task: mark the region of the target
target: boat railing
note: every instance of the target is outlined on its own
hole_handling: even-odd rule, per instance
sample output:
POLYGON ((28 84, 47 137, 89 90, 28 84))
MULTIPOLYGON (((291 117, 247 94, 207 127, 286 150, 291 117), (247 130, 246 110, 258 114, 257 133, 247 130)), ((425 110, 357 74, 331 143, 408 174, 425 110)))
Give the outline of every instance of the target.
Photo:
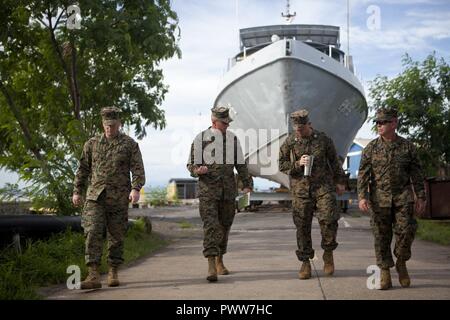
MULTIPOLYGON (((307 41, 301 41, 306 44, 327 55, 331 58, 337 61, 347 67, 352 64, 347 62, 346 55, 342 51, 335 46, 330 44, 328 45, 306 40, 307 41)), ((274 41, 269 42, 261 43, 255 46, 249 47, 243 46, 242 51, 234 57, 229 59, 228 64, 227 70, 230 70, 237 63, 244 60, 249 56, 263 48, 273 43, 274 41)), ((286 37, 282 40, 290 40, 288 39, 297 40, 294 38, 286 37)))

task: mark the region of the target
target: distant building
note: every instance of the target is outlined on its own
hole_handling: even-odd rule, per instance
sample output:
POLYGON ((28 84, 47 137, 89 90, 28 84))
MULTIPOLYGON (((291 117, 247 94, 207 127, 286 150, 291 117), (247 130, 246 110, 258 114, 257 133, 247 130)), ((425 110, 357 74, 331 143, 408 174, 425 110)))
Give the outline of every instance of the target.
POLYGON ((343 165, 344 170, 348 173, 350 173, 350 178, 356 179, 358 174, 359 167, 361 159, 362 151, 372 139, 368 139, 356 138, 351 146, 349 150, 346 158, 343 165))
POLYGON ((169 182, 167 189, 167 196, 168 200, 175 200, 176 197, 178 200, 195 199, 197 196, 197 179, 189 178, 171 178, 169 182))

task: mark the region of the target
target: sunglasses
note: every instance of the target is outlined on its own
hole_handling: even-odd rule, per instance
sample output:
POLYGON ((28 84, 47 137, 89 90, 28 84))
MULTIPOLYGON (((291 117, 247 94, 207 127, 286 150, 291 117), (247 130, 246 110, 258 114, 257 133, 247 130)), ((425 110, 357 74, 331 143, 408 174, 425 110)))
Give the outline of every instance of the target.
POLYGON ((384 125, 388 123, 392 123, 392 121, 389 121, 386 120, 382 121, 376 121, 376 125, 384 125))

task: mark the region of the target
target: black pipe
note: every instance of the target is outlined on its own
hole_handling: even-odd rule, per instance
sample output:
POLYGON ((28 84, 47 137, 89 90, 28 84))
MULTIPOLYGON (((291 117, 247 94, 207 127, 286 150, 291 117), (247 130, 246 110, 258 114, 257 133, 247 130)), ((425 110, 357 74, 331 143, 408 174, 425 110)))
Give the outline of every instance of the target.
POLYGON ((14 235, 19 235, 21 239, 43 239, 47 238, 53 234, 63 232, 70 228, 73 232, 83 232, 83 228, 81 226, 81 216, 61 216, 27 215, 4 215, 0 217, 0 242, 2 246, 10 244, 14 235))
POLYGON ((7 233, 12 234, 18 233, 23 235, 30 234, 36 234, 45 233, 45 234, 62 232, 69 228, 76 232, 82 232, 81 221, 81 216, 61 216, 27 215, 5 215, 0 217, 0 235, 7 233))
MULTIPOLYGON (((39 239, 45 239, 54 234, 63 232, 69 229, 74 232, 83 232, 83 229, 81 225, 81 216, 56 216, 34 215, 0 215, 0 247, 11 244, 15 235, 19 235, 21 239, 30 239, 34 240, 39 239)), ((130 220, 128 223, 128 228, 133 224, 130 220)))

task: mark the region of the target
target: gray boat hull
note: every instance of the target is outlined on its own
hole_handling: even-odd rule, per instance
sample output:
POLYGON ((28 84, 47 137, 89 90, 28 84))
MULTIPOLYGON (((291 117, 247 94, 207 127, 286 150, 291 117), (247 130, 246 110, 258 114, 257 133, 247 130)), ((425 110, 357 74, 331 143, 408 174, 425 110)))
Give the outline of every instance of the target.
POLYGON ((347 68, 327 56, 299 41, 291 40, 284 40, 273 44, 246 58, 248 63, 255 66, 235 65, 224 79, 214 105, 229 105, 233 108, 234 120, 229 128, 235 132, 253 130, 274 130, 271 137, 269 132, 268 137, 260 136, 257 147, 245 142, 245 138, 240 137, 245 155, 249 162, 249 170, 253 176, 265 178, 289 187, 288 177, 277 170, 263 170, 271 166, 277 166, 278 149, 292 130, 289 113, 304 107, 310 111, 310 119, 314 128, 325 133, 333 139, 338 155, 344 159, 352 142, 367 116, 367 106, 362 87, 359 82, 347 68), (289 41, 292 52, 287 52, 283 47, 289 41), (270 48, 275 45, 281 48, 270 48))

